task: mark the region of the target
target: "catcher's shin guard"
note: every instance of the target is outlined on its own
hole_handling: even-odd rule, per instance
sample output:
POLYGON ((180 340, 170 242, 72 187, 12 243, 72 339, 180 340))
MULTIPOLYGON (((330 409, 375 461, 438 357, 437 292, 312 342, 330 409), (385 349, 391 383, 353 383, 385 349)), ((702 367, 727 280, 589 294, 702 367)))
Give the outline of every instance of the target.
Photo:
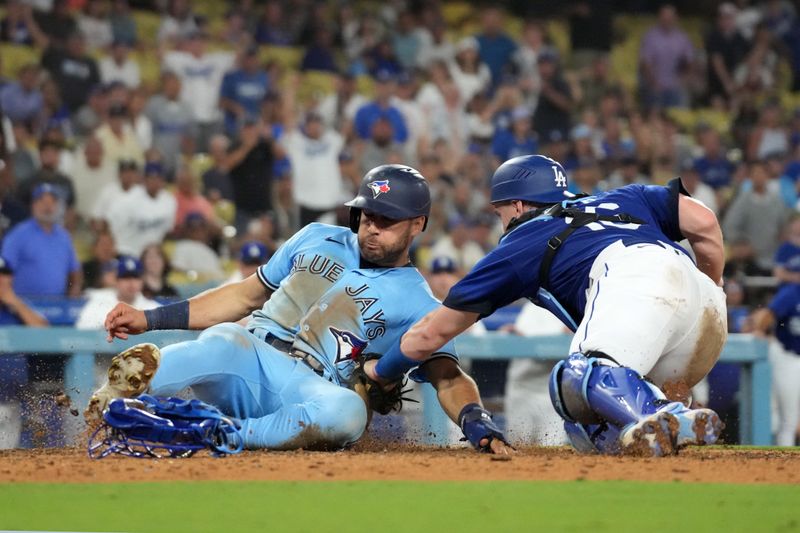
POLYGON ((146 391, 159 366, 161 357, 160 350, 156 345, 149 343, 142 343, 121 352, 112 359, 108 372, 108 379, 103 386, 94 392, 84 413, 85 420, 91 424, 96 424, 102 421, 103 412, 112 400, 116 398, 132 398, 146 391))
POLYGON ((604 365, 598 357, 587 357, 579 352, 558 363, 553 369, 550 379, 550 396, 555 409, 566 421, 585 425, 607 423, 621 430, 619 438, 623 451, 659 456, 673 454, 677 448, 676 440, 679 429, 679 421, 667 408, 671 406, 665 399, 663 393, 630 368, 604 365))
POLYGON ((89 456, 96 459, 116 454, 140 458, 151 457, 186 457, 205 449, 216 455, 234 454, 241 451, 244 443, 239 422, 225 416, 215 407, 196 400, 184 400, 177 398, 158 398, 147 395, 142 395, 135 399, 113 399, 103 414, 103 423, 90 437, 88 450, 89 456))

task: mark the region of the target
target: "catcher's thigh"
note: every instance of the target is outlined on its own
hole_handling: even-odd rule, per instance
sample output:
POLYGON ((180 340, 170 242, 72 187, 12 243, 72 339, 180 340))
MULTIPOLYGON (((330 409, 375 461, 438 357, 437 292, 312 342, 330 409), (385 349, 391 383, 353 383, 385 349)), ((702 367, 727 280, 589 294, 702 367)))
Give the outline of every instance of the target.
POLYGON ((640 244, 627 247, 618 242, 604 250, 595 261, 590 276, 591 280, 584 317, 572 341, 571 352, 600 351, 614 358, 620 365, 629 367, 648 377, 661 387, 666 382, 679 381, 691 388, 706 375, 718 358, 727 335, 727 323, 724 292, 699 271, 688 257, 670 247, 653 244, 640 244))

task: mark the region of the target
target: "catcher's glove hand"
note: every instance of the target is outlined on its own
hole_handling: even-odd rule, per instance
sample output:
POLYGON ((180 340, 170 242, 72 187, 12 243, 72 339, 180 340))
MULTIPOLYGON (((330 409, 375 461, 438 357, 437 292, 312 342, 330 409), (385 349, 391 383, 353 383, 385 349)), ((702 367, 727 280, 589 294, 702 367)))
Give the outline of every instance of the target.
POLYGON ((403 396, 412 389, 404 389, 407 379, 398 379, 386 385, 381 384, 368 376, 364 370, 364 363, 369 360, 381 358, 381 354, 371 353, 363 353, 359 358, 353 375, 355 379, 354 389, 364 400, 370 409, 384 416, 393 411, 397 412, 401 410, 403 400, 418 403, 416 400, 403 396))

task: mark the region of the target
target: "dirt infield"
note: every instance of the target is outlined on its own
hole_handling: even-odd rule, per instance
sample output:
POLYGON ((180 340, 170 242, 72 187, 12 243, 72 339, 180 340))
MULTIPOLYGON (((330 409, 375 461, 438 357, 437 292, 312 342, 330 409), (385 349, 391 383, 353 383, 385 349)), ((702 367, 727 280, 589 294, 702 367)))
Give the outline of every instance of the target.
POLYGON ((391 450, 365 447, 342 452, 248 452, 225 458, 198 456, 187 459, 138 459, 111 457, 101 460, 89 460, 83 449, 18 450, 0 451, 0 482, 108 482, 174 480, 375 480, 383 479, 425 481, 450 480, 628 480, 684 482, 761 483, 800 484, 800 452, 751 450, 732 448, 699 449, 684 451, 679 457, 647 458, 580 456, 565 448, 525 448, 509 460, 478 454, 469 449, 428 448, 393 446, 391 450))

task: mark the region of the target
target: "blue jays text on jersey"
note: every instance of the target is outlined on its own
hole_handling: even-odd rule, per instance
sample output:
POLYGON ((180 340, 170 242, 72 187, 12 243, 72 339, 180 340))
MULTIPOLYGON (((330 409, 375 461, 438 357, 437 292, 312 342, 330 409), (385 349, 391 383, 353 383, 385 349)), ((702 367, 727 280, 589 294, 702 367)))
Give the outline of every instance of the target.
MULTIPOLYGON (((280 248, 267 264, 260 267, 257 273, 262 282, 274 292, 261 310, 256 312, 247 327, 259 336, 269 334, 292 343, 295 349, 310 354, 322 364, 330 378, 341 384, 349 384, 357 356, 364 351, 382 354, 395 352, 405 331, 439 305, 419 271, 412 267, 383 268, 361 264, 357 238, 349 229, 321 224, 311 224, 299 232, 280 248)), ((452 340, 435 355, 456 358, 452 340)))
POLYGON ((644 243, 672 247, 679 253, 687 253, 675 242, 683 239, 679 226, 678 211, 678 195, 681 191, 680 182, 676 180, 666 187, 658 186, 630 185, 601 194, 567 201, 563 203, 587 213, 610 215, 626 213, 640 223, 623 223, 602 221, 592 222, 578 229, 564 241, 554 258, 550 268, 548 289, 544 289, 539 278, 539 269, 550 239, 564 231, 571 219, 544 215, 536 216, 515 227, 504 236, 496 248, 475 265, 471 272, 452 288, 444 302, 445 306, 486 316, 522 297, 528 298, 551 311, 574 331, 583 318, 590 270, 595 259, 606 247, 620 240, 626 247, 644 243))

